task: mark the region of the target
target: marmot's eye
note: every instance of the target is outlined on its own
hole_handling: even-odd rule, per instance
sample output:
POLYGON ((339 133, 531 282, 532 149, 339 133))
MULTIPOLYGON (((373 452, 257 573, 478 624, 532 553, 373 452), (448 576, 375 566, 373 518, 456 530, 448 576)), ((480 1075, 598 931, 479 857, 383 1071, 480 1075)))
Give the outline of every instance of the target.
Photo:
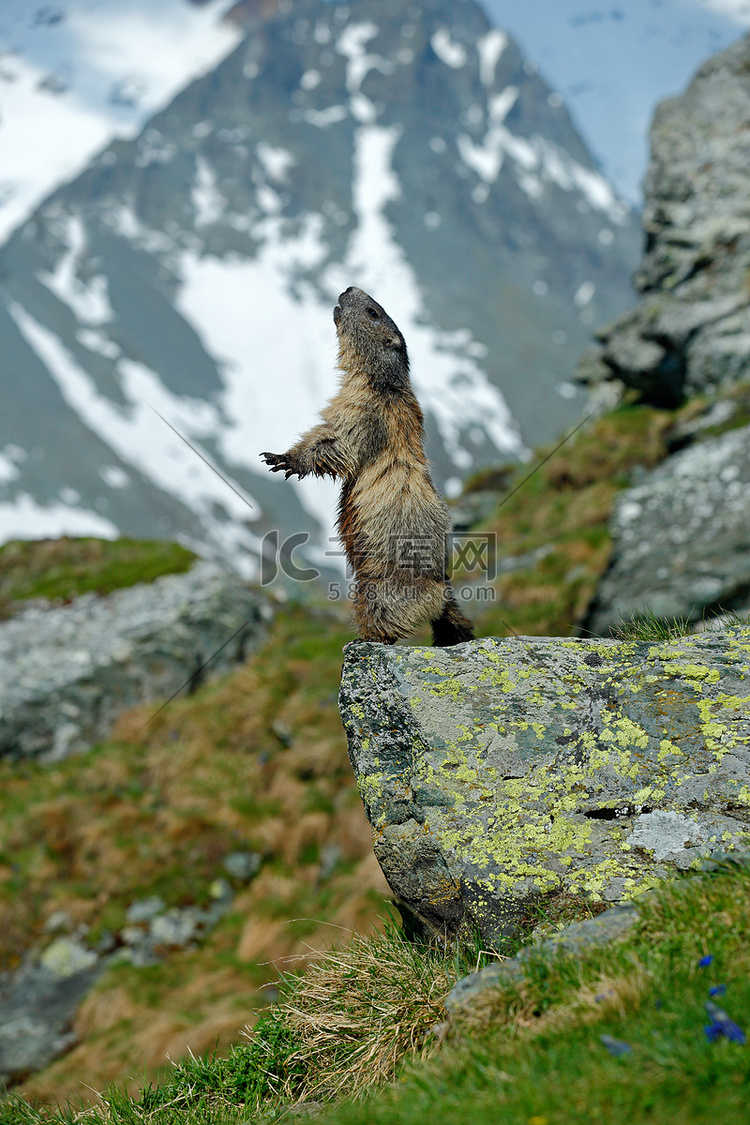
POLYGON ((377 320, 379 317, 377 310, 371 307, 367 307, 366 314, 373 320, 377 320))

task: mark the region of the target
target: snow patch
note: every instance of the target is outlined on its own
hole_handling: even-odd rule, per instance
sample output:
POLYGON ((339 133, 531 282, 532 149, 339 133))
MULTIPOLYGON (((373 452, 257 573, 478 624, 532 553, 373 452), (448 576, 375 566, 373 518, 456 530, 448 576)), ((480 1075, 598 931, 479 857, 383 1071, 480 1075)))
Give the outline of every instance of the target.
POLYGON ((90 351, 97 353, 107 358, 116 359, 121 353, 119 346, 112 341, 101 332, 91 329, 78 329, 75 335, 77 340, 90 351))
POLYGON ((500 390, 493 386, 475 358, 475 342, 468 331, 444 332, 428 323, 414 271, 396 240, 384 209, 401 194, 401 187, 392 167, 393 151, 400 135, 399 127, 360 127, 355 136, 353 200, 357 224, 347 249, 345 263, 356 283, 370 292, 393 315, 406 338, 412 360, 412 381, 425 413, 434 417, 444 444, 457 467, 470 469, 474 457, 463 445, 462 435, 473 425, 479 425, 500 452, 523 457, 527 454, 500 390))
POLYGON ((496 95, 492 95, 488 98, 489 116, 490 122, 494 125, 499 125, 503 123, 508 113, 518 99, 519 94, 519 90, 517 86, 511 85, 496 95))
POLYGON ((544 186, 537 176, 527 173, 522 173, 518 175, 518 183, 520 188, 533 200, 539 199, 544 193, 544 186))
POLYGON ((392 73, 392 64, 380 55, 366 53, 365 44, 379 33, 377 26, 371 23, 350 23, 337 40, 337 50, 347 59, 346 74, 346 85, 351 94, 359 92, 363 81, 370 70, 377 69, 386 74, 392 73))
POLYGON ((226 200, 218 189, 215 173, 206 160, 198 155, 196 165, 196 175, 191 191, 191 202, 193 207, 195 227, 203 227, 218 222, 224 214, 226 206, 226 200))
POLYGON ((287 180, 289 172, 296 162, 294 157, 289 151, 279 147, 275 147, 265 142, 259 142, 256 147, 256 154, 267 176, 276 183, 284 184, 287 180))
POLYGON ((167 163, 172 160, 179 150, 174 143, 165 143, 163 136, 155 128, 150 128, 140 137, 137 143, 138 154, 135 161, 136 167, 144 168, 156 163, 167 163))
POLYGON ((320 128, 326 128, 332 124, 336 124, 344 119, 348 116, 348 111, 346 107, 342 105, 334 105, 321 110, 309 109, 304 112, 304 119, 309 123, 320 128))
MULTIPOLYGON (((335 340, 330 312, 338 289, 326 300, 310 286, 298 283, 290 293, 289 279, 320 264, 327 252, 322 236, 323 221, 320 216, 309 216, 296 238, 281 238, 279 218, 266 219, 253 233, 263 241, 256 258, 250 260, 237 257, 218 258, 185 252, 180 261, 182 284, 175 305, 200 336, 205 350, 218 361, 224 382, 219 404, 224 422, 216 439, 224 459, 256 472, 263 471, 259 458, 261 450, 281 451, 288 448, 296 434, 313 426, 316 415, 335 391, 335 340), (248 309, 261 309, 263 314, 249 321, 248 309)), ((299 483, 303 505, 328 528, 332 528, 335 503, 335 486, 319 481, 299 483)))
POLYGON ((0 543, 16 539, 28 540, 69 536, 91 536, 108 539, 116 539, 120 533, 113 523, 93 511, 71 507, 61 503, 42 506, 26 493, 19 493, 11 503, 0 503, 0 543))
POLYGON ((131 482, 130 478, 120 467, 113 465, 106 465, 99 468, 99 473, 104 482, 111 488, 118 489, 122 489, 128 487, 131 482))
POLYGON ((459 153, 464 163, 473 170, 487 183, 492 183, 496 180, 502 166, 504 156, 503 145, 487 143, 483 145, 476 145, 467 134, 460 134, 457 139, 459 153))
POLYGON ((15 301, 8 308, 20 331, 46 367, 67 403, 84 424, 118 455, 123 464, 130 464, 166 493, 173 496, 198 516, 216 550, 250 575, 254 572, 260 540, 247 526, 248 521, 259 517, 259 507, 230 488, 212 468, 210 455, 203 451, 204 462, 163 422, 164 418, 198 448, 202 437, 215 438, 222 426, 216 407, 206 402, 168 392, 155 373, 137 361, 120 359, 117 368, 125 405, 121 407, 100 393, 93 379, 76 362, 54 334, 39 323, 15 301))
POLYGON ((16 479, 20 476, 20 471, 12 458, 4 453, 0 453, 0 484, 8 483, 16 479))
MULTIPOLYGON (((0 239, 4 239, 60 183, 73 177, 115 136, 131 137, 191 79, 215 66, 240 41, 241 29, 220 19, 230 5, 229 0, 212 0, 200 6, 179 0, 160 0, 157 16, 152 0, 128 0, 127 5, 90 0, 85 4, 67 6, 65 21, 44 28, 43 36, 30 17, 28 0, 3 0, 3 30, 11 29, 13 53, 3 53, 3 73, 11 80, 0 83, 0 162, 7 190, 0 197, 0 239), (49 57, 55 58, 54 94, 46 64, 49 57)), ((157 158, 166 158, 163 148, 157 158)))
MULTIPOLYGON (((565 152, 537 133, 528 139, 513 135, 504 123, 508 113, 518 97, 518 88, 511 85, 498 94, 489 98, 489 124, 481 143, 462 133, 458 139, 459 154, 465 165, 470 168, 488 185, 497 180, 506 155, 516 164, 518 183, 522 190, 533 199, 539 198, 544 192, 544 182, 553 183, 566 192, 579 191, 585 203, 605 214, 611 222, 622 225, 629 221, 629 209, 618 200, 608 182, 598 173, 584 168, 565 152)), ((486 198, 486 193, 481 193, 480 199, 486 198)))
POLYGON ((74 312, 80 323, 92 325, 99 325, 112 321, 114 314, 108 299, 108 284, 105 276, 97 275, 84 282, 78 277, 78 267, 87 248, 84 224, 80 217, 72 215, 57 219, 55 224, 67 248, 59 260, 53 273, 39 273, 39 280, 74 312))
POLYGON ((480 79, 487 88, 491 87, 495 79, 496 66, 508 43, 508 35, 501 30, 493 29, 477 41, 477 48, 480 64, 480 79))
POLYGON ((451 68, 456 69, 463 67, 467 61, 467 52, 463 45, 452 40, 450 33, 447 28, 441 28, 432 35, 430 42, 435 53, 442 62, 451 68))
POLYGON ((628 221, 629 209, 617 199, 609 183, 598 173, 584 168, 555 145, 538 135, 534 135, 533 141, 539 155, 544 178, 566 191, 579 190, 591 206, 607 215, 610 220, 621 226, 628 221))

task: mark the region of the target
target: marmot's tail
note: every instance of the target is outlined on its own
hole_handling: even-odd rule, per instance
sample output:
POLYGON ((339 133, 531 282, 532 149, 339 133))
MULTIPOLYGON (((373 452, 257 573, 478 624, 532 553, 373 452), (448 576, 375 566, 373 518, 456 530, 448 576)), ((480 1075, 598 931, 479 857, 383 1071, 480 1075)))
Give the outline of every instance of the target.
POLYGON ((451 594, 447 600, 442 614, 431 622, 434 646, 442 647, 449 646, 474 639, 474 630, 472 622, 461 613, 455 600, 451 594))

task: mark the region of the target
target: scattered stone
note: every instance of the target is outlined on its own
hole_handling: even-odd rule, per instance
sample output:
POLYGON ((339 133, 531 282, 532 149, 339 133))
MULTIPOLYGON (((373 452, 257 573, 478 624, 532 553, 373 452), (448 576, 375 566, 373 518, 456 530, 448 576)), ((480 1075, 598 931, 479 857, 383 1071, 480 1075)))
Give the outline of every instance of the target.
POLYGON ((151 922, 154 918, 165 910, 165 903, 159 896, 153 896, 146 899, 135 902, 129 907, 126 913, 127 921, 133 926, 143 922, 151 922))
POLYGON ((149 936, 151 941, 156 948, 184 948, 194 940, 197 934, 205 926, 205 917, 203 913, 192 909, 183 910, 174 909, 155 918, 151 924, 149 936))
POLYGON ((0 975, 0 1083, 11 1086, 24 1079, 27 1075, 43 1068, 73 1045, 76 1037, 72 1029, 73 1018, 81 1002, 102 970, 98 958, 87 950, 64 948, 59 944, 69 939, 58 939, 39 960, 31 958, 16 973, 0 975))
POLYGON ((702 858, 719 847, 730 850, 746 841, 750 822, 750 627, 734 627, 662 644, 550 638, 486 639, 445 649, 391 647, 365 643, 347 648, 339 700, 352 764, 372 830, 375 853, 400 906, 427 932, 470 939, 477 930, 488 949, 512 935, 539 896, 576 895, 613 903, 634 897, 677 870, 698 867, 702 858))
POLYGON ((231 900, 233 893, 230 885, 226 879, 222 878, 217 878, 209 885, 209 894, 212 899, 219 901, 231 900))
POLYGON ((502 985, 504 980, 520 976, 523 972, 525 963, 531 958, 543 958, 552 959, 561 955, 580 955, 587 949, 604 946, 625 937, 640 918, 636 905, 629 901, 616 906, 594 917, 568 926, 558 933, 521 949, 515 958, 489 964, 482 969, 461 979, 446 997, 445 1004, 447 1012, 452 1013, 473 1003, 484 990, 502 985))
MULTIPOLYGON (((0 975, 0 1082, 11 1086, 48 1064, 74 1044, 75 1036, 71 1029, 75 1013, 93 983, 109 965, 125 960, 138 968, 156 964, 172 951, 185 948, 201 940, 228 910, 232 901, 232 892, 226 880, 218 879, 213 886, 221 893, 207 910, 191 906, 166 910, 162 899, 154 896, 132 904, 127 913, 128 924, 117 934, 105 933, 94 948, 85 945, 80 934, 55 938, 40 954, 32 951, 18 972, 0 975)), ((59 912, 62 926, 71 922, 65 912, 59 912)))
POLYGON ((87 947, 82 945, 73 938, 61 937, 50 944, 41 955, 40 962, 45 969, 54 977, 65 978, 73 976, 90 969, 98 962, 97 954, 87 947))
POLYGON ((342 855, 340 847, 334 843, 325 845, 321 850, 320 859, 320 867, 318 875, 318 882, 322 883, 328 880, 332 876, 342 859, 342 855))
POLYGON ((276 736, 283 747, 288 748, 292 745, 293 737, 293 733, 287 725, 277 719, 271 725, 271 730, 276 736))
POLYGON ((73 923, 69 914, 65 911, 60 910, 52 913, 45 922, 44 928, 46 932, 53 933, 62 930, 69 930, 73 928, 73 923))
POLYGON ((263 857, 259 852, 235 852, 226 856, 224 860, 224 868, 230 876, 244 883, 249 883, 258 873, 262 865, 263 857))
POLYGON ((464 493, 450 504, 451 521, 454 532, 464 532, 493 515, 503 495, 503 491, 492 489, 483 489, 464 493))

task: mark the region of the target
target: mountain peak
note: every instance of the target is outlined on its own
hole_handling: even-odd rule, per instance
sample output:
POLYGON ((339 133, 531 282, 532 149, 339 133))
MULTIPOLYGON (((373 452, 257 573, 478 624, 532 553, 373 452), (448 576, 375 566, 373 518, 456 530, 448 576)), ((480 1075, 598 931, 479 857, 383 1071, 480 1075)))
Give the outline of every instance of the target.
POLYGON ((23 492, 44 511, 67 498, 75 510, 132 535, 181 535, 193 546, 238 563, 256 556, 266 530, 316 532, 326 540, 333 510, 333 494, 320 485, 282 489, 261 470, 258 450, 285 446, 311 422, 336 385, 332 307, 340 290, 357 283, 384 304, 406 334, 437 478, 450 492, 468 471, 498 459, 524 457, 529 446, 555 436, 580 410, 568 378, 593 321, 608 318, 625 305, 636 234, 627 211, 598 172, 564 107, 508 36, 492 27, 473 0, 435 0, 406 8, 392 0, 362 0, 340 5, 307 0, 268 12, 217 67, 188 86, 134 138, 107 147, 78 178, 53 194, 0 254, 7 296, 1 312, 15 365, 35 391, 41 414, 67 419, 64 439, 39 434, 39 418, 16 411, 17 430, 0 420, 0 446, 43 447, 47 465, 15 461, 4 483, 6 512, 13 513, 23 492), (101 472, 105 463, 128 482, 115 488, 101 472))

